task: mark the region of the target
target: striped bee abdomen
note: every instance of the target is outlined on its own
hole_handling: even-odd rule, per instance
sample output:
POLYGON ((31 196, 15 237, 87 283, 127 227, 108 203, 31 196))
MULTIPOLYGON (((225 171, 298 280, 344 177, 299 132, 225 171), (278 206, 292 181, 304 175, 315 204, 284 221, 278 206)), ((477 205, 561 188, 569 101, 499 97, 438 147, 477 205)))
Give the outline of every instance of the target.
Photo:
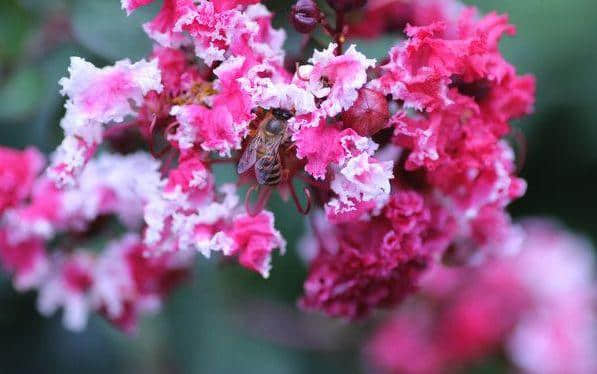
POLYGON ((259 184, 273 186, 278 185, 281 181, 281 175, 282 177, 281 169, 282 169, 280 161, 278 154, 271 155, 265 155, 258 160, 255 165, 255 170, 256 178, 259 184))

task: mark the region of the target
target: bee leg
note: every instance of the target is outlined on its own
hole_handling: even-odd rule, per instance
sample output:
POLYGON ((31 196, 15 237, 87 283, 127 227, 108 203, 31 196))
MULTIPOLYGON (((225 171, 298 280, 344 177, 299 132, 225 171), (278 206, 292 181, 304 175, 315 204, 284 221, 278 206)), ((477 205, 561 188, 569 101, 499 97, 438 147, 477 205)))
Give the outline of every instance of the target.
POLYGON ((288 152, 293 149, 296 148, 296 143, 293 143, 285 149, 285 152, 288 152))

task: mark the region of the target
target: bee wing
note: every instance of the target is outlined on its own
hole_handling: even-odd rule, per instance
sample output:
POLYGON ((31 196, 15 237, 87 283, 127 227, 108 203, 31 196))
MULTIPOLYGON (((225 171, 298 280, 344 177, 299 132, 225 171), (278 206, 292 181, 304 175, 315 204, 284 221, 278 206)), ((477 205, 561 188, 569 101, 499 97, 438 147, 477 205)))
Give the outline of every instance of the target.
POLYGON ((260 158, 255 164, 255 174, 257 182, 262 185, 266 183, 270 175, 270 171, 271 169, 277 161, 276 155, 268 155, 260 158))
POLYGON ((258 137, 255 137, 250 143, 245 150, 242 155, 237 166, 237 170, 238 174, 242 174, 248 170, 252 166, 256 163, 257 155, 257 151, 260 141, 258 137))

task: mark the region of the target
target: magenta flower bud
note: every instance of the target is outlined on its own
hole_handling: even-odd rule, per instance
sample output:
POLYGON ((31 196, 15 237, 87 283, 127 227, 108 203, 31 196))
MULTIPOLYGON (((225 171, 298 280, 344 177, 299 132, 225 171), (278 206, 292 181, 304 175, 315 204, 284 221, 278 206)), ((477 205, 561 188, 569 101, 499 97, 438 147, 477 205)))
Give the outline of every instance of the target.
POLYGON ((334 9, 338 12, 348 12, 362 7, 366 4, 367 0, 327 0, 328 4, 334 9))
POLYGON ((357 99, 353 105, 342 114, 342 120, 345 126, 354 129, 360 136, 371 136, 387 126, 390 115, 389 111, 388 102, 386 98, 383 94, 367 88, 363 88, 359 90, 357 99))
POLYGON ((314 0, 298 0, 295 5, 292 6, 290 14, 290 20, 294 27, 298 32, 306 34, 312 32, 320 21, 320 11, 314 0))

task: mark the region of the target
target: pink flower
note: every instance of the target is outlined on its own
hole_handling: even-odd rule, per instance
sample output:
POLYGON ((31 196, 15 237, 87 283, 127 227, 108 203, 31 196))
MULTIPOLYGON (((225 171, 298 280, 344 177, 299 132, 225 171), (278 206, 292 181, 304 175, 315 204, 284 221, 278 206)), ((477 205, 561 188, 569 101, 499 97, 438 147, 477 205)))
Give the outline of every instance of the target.
POLYGON ((61 124, 67 135, 76 135, 92 141, 95 135, 86 131, 85 126, 94 122, 105 124, 112 122, 122 122, 126 116, 136 114, 130 101, 137 105, 141 105, 144 95, 153 90, 160 92, 163 87, 161 83, 161 74, 157 66, 157 61, 153 60, 149 62, 142 60, 134 64, 127 60, 118 61, 115 65, 99 69, 79 57, 73 57, 69 69, 70 77, 61 79, 59 83, 62 87, 61 94, 69 97, 65 105, 67 112, 61 124))
POLYGON ((54 226, 61 225, 63 216, 62 207, 62 199, 63 191, 59 190, 52 181, 42 178, 38 178, 29 197, 30 200, 28 204, 22 204, 17 207, 6 212, 3 218, 3 224, 8 230, 11 241, 16 242, 27 240, 32 236, 45 238, 50 237, 54 234, 54 226))
POLYGON ((215 0, 213 1, 214 5, 214 8, 219 12, 245 6, 259 3, 259 0, 215 0))
MULTIPOLYGON (((51 314, 60 308, 64 308, 64 323, 69 329, 78 330, 84 328, 89 313, 96 311, 105 313, 110 320, 120 319, 125 310, 129 313, 156 307, 155 301, 167 293, 160 291, 141 300, 140 286, 134 285, 126 275, 128 271, 120 258, 110 249, 97 255, 80 247, 73 252, 62 250, 61 246, 70 245, 62 237, 77 236, 81 239, 87 237, 104 224, 109 217, 118 217, 121 224, 131 229, 138 229, 141 223, 145 206, 159 195, 161 179, 157 169, 158 164, 146 154, 137 153, 126 156, 104 154, 99 158, 91 159, 80 175, 78 185, 62 191, 42 175, 36 180, 27 198, 5 212, 0 225, 0 260, 4 268, 13 275, 14 286, 19 290, 35 289, 39 291, 38 305, 42 314, 51 314), (48 257, 45 249, 54 240, 60 248, 53 248, 54 256, 48 257)), ((151 273, 144 281, 152 286, 161 276, 157 272, 152 280, 151 273)), ((188 267, 188 262, 178 262, 174 268, 180 269, 188 267)), ((145 258, 139 251, 137 256, 145 258)), ((144 246, 142 252, 148 250, 144 246)))
POLYGON ((48 279, 40 286, 38 302, 38 308, 43 315, 52 315, 60 308, 64 308, 63 317, 63 322, 66 327, 72 330, 78 331, 83 329, 86 325, 90 308, 89 298, 87 293, 93 284, 93 268, 95 259, 90 254, 83 252, 77 252, 68 258, 57 258, 52 265, 53 269, 48 279))
POLYGON ((3 147, 0 147, 0 213, 6 209, 15 205, 20 202, 30 194, 34 181, 44 164, 44 160, 42 156, 36 149, 28 148, 23 151, 18 151, 3 147))
MULTIPOLYGON (((309 271, 301 306, 352 319, 368 315, 373 309, 392 306, 416 289, 420 276, 439 259, 447 263, 480 264, 521 248, 521 228, 512 223, 505 207, 525 193, 526 183, 516 175, 514 153, 504 139, 510 132, 510 121, 533 110, 534 79, 520 74, 501 56, 498 45, 502 35, 515 33, 506 16, 491 13, 484 17, 454 2, 424 0, 401 5, 369 1, 365 13, 373 34, 407 21, 406 38, 392 49, 384 66, 343 44, 348 35, 345 28, 333 29, 323 13, 317 24, 330 34, 335 42, 312 56, 284 55, 285 31, 272 28, 273 14, 256 0, 164 0, 156 18, 142 26, 155 43, 150 61, 122 61, 100 69, 79 58, 72 58, 69 76, 60 81, 67 103, 62 125, 65 136, 45 174, 36 178, 39 167, 31 153, 0 152, 9 161, 0 172, 0 186, 7 192, 0 204, 0 231, 7 246, 0 249, 0 258, 18 286, 39 289, 41 310, 47 314, 64 307, 67 326, 80 330, 91 312, 99 313, 124 330, 132 331, 140 314, 154 310, 187 270, 196 253, 238 260, 239 264, 266 277, 270 274, 272 251, 286 247, 283 235, 274 227, 275 216, 266 209, 270 196, 277 191, 285 201, 290 197, 301 214, 316 210, 304 247, 308 249, 309 271), (116 225, 128 234, 93 253, 88 248, 116 225), (240 163, 244 164, 224 184, 217 163, 240 163), (236 187, 251 183, 242 205, 236 187), (304 198, 294 189, 299 180, 304 198), (109 139, 110 148, 102 147, 103 138, 109 139), (45 248, 56 255, 45 259, 45 248)), ((475 342, 481 341, 479 351, 501 339, 503 325, 482 326, 501 310, 493 298, 475 303, 464 302, 452 320, 467 324, 467 342, 449 357, 478 355, 475 342)), ((151 0, 122 0, 128 14, 151 0)), ((332 9, 354 9, 354 2, 334 2, 332 9)), ((418 368, 432 370, 444 361, 444 356, 418 368)))
POLYGON ((212 109, 207 108, 201 105, 186 105, 182 106, 177 106, 172 108, 171 115, 176 116, 180 125, 176 133, 171 139, 177 141, 181 149, 187 149, 198 143, 204 151, 216 151, 222 156, 229 156, 232 150, 240 148, 241 136, 239 131, 234 125, 231 113, 223 106, 217 106, 212 109))
POLYGON ((312 65, 303 66, 298 79, 308 79, 306 83, 309 91, 317 98, 322 100, 321 109, 329 116, 334 116, 344 110, 348 109, 357 99, 358 91, 367 81, 366 69, 375 66, 375 59, 368 59, 362 54, 356 51, 355 45, 351 45, 346 52, 339 56, 334 55, 337 44, 331 43, 326 50, 315 51, 313 56, 309 61, 312 65))
POLYGON ((189 272, 189 260, 193 258, 180 253, 148 257, 146 248, 137 236, 129 235, 110 244, 100 258, 96 269, 94 287, 91 293, 94 307, 109 320, 124 331, 130 333, 135 331, 138 317, 142 313, 155 311, 170 291, 186 278, 189 272))
POLYGON ((337 198, 330 200, 325 208, 331 210, 335 214, 345 213, 353 210, 356 203, 374 201, 376 206, 380 207, 384 205, 390 193, 390 181, 393 177, 393 161, 387 161, 381 162, 365 153, 360 154, 360 155, 350 159, 346 162, 335 176, 331 184, 331 189, 337 194, 337 198))
POLYGON ((213 188, 214 178, 211 173, 201 161, 201 155, 197 152, 189 151, 180 156, 180 163, 177 168, 170 171, 167 183, 164 189, 164 193, 170 193, 175 194, 182 193, 188 195, 188 198, 198 202, 211 198, 211 192, 213 188))
POLYGON ((271 268, 271 254, 274 249, 278 247, 282 255, 285 251, 286 243, 279 232, 273 227, 274 219, 272 212, 262 212, 254 217, 247 215, 239 215, 235 217, 232 223, 232 228, 225 233, 231 238, 231 247, 227 254, 237 256, 241 265, 245 267, 261 274, 264 278, 268 278, 271 268))
POLYGON ((434 37, 444 29, 444 25, 439 23, 423 27, 407 27, 408 40, 398 45, 391 50, 389 63, 383 66, 384 73, 378 81, 374 81, 373 85, 386 94, 391 94, 395 99, 404 101, 404 105, 422 111, 433 111, 446 105, 451 102, 447 95, 450 78, 455 72, 460 56, 473 52, 470 48, 470 42, 464 41, 450 41, 434 37))
POLYGON ((8 272, 13 274, 13 281, 16 289, 22 291, 40 286, 48 271, 48 261, 43 243, 40 238, 33 238, 23 241, 12 243, 7 232, 3 230, 0 233, 0 261, 4 269, 8 272))
MULTIPOLYGON (((304 285, 304 294, 299 303, 304 308, 324 311, 328 315, 353 319, 365 316, 375 307, 396 305, 407 294, 411 292, 417 280, 425 268, 425 253, 417 244, 408 240, 402 241, 400 233, 394 232, 389 221, 377 217, 369 222, 354 222, 338 225, 335 239, 339 246, 333 253, 327 247, 320 247, 317 256, 311 261, 308 275, 304 285), (402 251, 412 251, 416 255, 400 257, 402 251)), ((314 233, 317 239, 318 234, 314 233)))
POLYGON ((350 34, 357 37, 372 39, 387 31, 402 31, 407 22, 411 21, 413 8, 422 1, 411 2, 407 2, 399 0, 368 0, 364 8, 361 17, 356 21, 351 22, 349 30, 350 34))
POLYGON ((317 127, 304 127, 293 136, 297 149, 296 156, 301 159, 306 157, 307 163, 304 170, 317 179, 325 179, 329 164, 340 164, 345 157, 345 153, 340 140, 348 131, 341 131, 339 125, 328 125, 322 119, 317 127))
POLYGON ((402 1, 403 0, 369 0, 365 6, 363 14, 350 25, 349 31, 351 35, 357 36, 363 38, 374 38, 385 32, 401 32, 407 24, 418 26, 425 26, 437 22, 445 22, 448 26, 448 30, 446 30, 446 35, 450 36, 457 32, 457 25, 455 20, 465 6, 456 1, 432 0, 402 1))
POLYGON ((159 71, 161 72, 161 80, 165 91, 174 96, 178 96, 184 92, 192 89, 193 85, 203 81, 199 72, 189 61, 188 54, 179 49, 168 48, 157 45, 153 48, 152 57, 157 59, 159 71))
POLYGON ((410 300, 387 322, 381 325, 368 345, 367 352, 372 364, 389 372, 426 373, 465 368, 492 355, 505 351, 509 365, 524 373, 584 373, 594 371, 597 364, 592 354, 597 344, 594 334, 595 312, 592 307, 595 288, 592 248, 582 240, 549 222, 536 220, 522 222, 526 235, 521 252, 512 256, 495 259, 477 267, 446 270, 437 267, 424 279, 420 296, 410 300), (425 361, 413 360, 408 357, 419 350, 425 354, 425 361), (555 273, 550 268, 558 269, 555 273))
POLYGON ((60 125, 65 130, 65 138, 54 155, 49 173, 52 178, 60 184, 73 185, 78 175, 94 152, 96 147, 102 140, 103 126, 115 122, 121 122, 127 117, 136 113, 131 104, 141 105, 144 96, 151 91, 162 91, 160 72, 157 66, 157 61, 147 62, 143 60, 132 65, 128 60, 119 61, 113 66, 100 69, 78 57, 73 57, 69 69, 70 77, 61 79, 59 83, 63 86, 61 93, 69 97, 65 105, 66 113, 60 125))
POLYGON ((145 6, 153 2, 155 0, 122 0, 122 8, 127 11, 127 15, 129 15, 135 10, 140 7, 145 6))
POLYGON ((318 245, 315 256, 310 263, 310 270, 305 286, 305 294, 301 300, 301 306, 310 309, 319 309, 333 316, 340 316, 353 319, 367 315, 373 308, 393 306, 407 294, 412 291, 427 265, 428 257, 436 250, 430 210, 424 205, 423 197, 412 191, 395 194, 386 206, 383 214, 368 221, 351 221, 341 224, 320 223, 310 235, 318 245))
POLYGON ((213 99, 213 105, 224 107, 231 113, 234 123, 243 128, 252 117, 251 112, 253 105, 251 96, 245 91, 241 85, 241 81, 247 72, 244 59, 240 57, 238 58, 232 58, 221 64, 218 68, 214 70, 214 74, 219 78, 215 83, 215 87, 218 92, 213 99))
POLYGON ((145 32, 154 40, 164 46, 169 47, 178 47, 184 42, 183 27, 193 22, 197 12, 197 8, 194 4, 193 0, 165 0, 157 16, 151 21, 143 25, 145 32))
POLYGON ((235 186, 231 185, 222 185, 217 192, 205 189, 196 196, 186 194, 176 187, 173 191, 166 191, 152 199, 145 209, 144 217, 147 224, 143 241, 158 254, 164 251, 181 251, 193 249, 202 253, 205 257, 209 257, 212 251, 222 251, 226 254, 230 250, 229 241, 223 241, 221 235, 216 235, 236 213, 238 202, 235 186))
POLYGON ((594 351, 597 345, 594 328, 596 317, 587 310, 586 302, 580 305, 570 305, 563 303, 554 310, 529 312, 517 327, 507 347, 514 363, 526 372, 531 373, 584 373, 596 371, 597 364, 594 358, 594 351))

